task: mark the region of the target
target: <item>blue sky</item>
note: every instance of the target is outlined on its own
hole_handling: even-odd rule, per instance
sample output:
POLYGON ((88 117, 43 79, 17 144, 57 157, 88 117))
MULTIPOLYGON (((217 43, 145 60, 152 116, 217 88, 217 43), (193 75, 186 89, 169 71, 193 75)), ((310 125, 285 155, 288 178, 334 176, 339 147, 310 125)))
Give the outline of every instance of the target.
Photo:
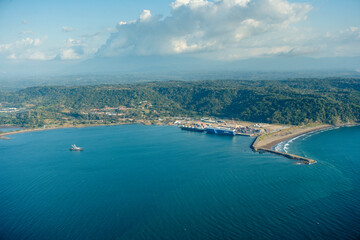
POLYGON ((293 0, 201 0, 156 0, 150 1, 140 0, 124 1, 118 0, 88 1, 78 0, 49 1, 37 0, 30 1, 20 0, 0 0, 0 61, 2 73, 11 72, 14 67, 35 62, 40 65, 55 61, 62 64, 73 65, 86 61, 107 58, 148 57, 181 57, 229 62, 260 58, 277 58, 282 57, 303 58, 360 58, 360 0, 313 0, 309 1, 293 0))

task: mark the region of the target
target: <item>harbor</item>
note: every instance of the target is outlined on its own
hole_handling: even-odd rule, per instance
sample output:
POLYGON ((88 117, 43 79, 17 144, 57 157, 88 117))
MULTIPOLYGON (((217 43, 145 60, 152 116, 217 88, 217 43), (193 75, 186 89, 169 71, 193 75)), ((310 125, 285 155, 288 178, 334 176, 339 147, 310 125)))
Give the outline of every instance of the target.
POLYGON ((175 123, 181 130, 188 131, 228 136, 241 136, 256 137, 250 147, 256 152, 266 152, 286 157, 287 158, 292 159, 304 164, 313 164, 317 162, 312 159, 284 152, 277 151, 271 148, 279 143, 287 140, 310 132, 317 131, 331 127, 331 125, 298 126, 290 126, 271 124, 244 122, 229 120, 216 119, 216 120, 204 118, 200 120, 185 119, 176 121, 175 123))
POLYGON ((204 118, 200 120, 187 119, 177 120, 174 124, 178 126, 182 130, 187 131, 200 132, 204 132, 208 134, 224 135, 231 136, 236 136, 236 135, 252 137, 260 136, 261 134, 265 134, 283 128, 279 125, 274 125, 259 123, 242 122, 238 121, 217 119, 216 120, 204 118))
MULTIPOLYGON (((184 117, 175 117, 168 119, 168 124, 163 123, 160 125, 175 125, 184 131, 195 132, 218 135, 221 136, 231 136, 229 137, 241 136, 254 137, 255 139, 250 147, 256 152, 267 152, 299 161, 305 164, 312 164, 317 162, 312 159, 274 150, 272 147, 279 143, 298 136, 311 132, 333 127, 333 125, 312 125, 294 126, 277 124, 257 123, 242 121, 237 121, 226 119, 208 119, 210 118, 195 119, 184 117)), ((79 126, 73 126, 68 126, 46 127, 34 129, 24 129, 0 133, 0 139, 5 140, 9 139, 8 135, 29 132, 55 129, 71 127, 89 127, 89 125, 79 126)))

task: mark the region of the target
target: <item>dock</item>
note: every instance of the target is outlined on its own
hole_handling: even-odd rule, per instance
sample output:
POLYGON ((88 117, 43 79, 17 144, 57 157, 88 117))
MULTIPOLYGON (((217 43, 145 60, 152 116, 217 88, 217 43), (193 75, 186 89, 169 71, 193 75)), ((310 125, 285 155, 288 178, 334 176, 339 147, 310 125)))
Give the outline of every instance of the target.
POLYGON ((206 119, 204 118, 200 120, 198 119, 185 118, 183 119, 179 119, 174 122, 174 126, 175 124, 183 130, 201 132, 209 132, 205 129, 210 129, 210 128, 228 131, 229 134, 224 135, 234 135, 252 137, 257 136, 264 133, 268 133, 277 128, 278 129, 283 126, 271 126, 268 124, 258 123, 254 123, 238 121, 221 119, 206 119))
POLYGON ((257 137, 253 142, 250 147, 256 152, 267 152, 278 155, 286 157, 290 159, 294 159, 295 160, 300 161, 305 164, 312 164, 316 163, 316 161, 312 159, 295 155, 293 154, 286 153, 277 151, 267 148, 260 147, 256 147, 257 142, 259 141, 259 137, 257 137))

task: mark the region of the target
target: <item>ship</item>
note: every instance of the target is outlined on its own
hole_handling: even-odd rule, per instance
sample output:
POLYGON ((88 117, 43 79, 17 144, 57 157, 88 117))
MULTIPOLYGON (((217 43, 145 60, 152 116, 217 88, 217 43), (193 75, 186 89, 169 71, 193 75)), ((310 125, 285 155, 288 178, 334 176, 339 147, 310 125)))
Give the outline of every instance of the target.
POLYGON ((234 136, 236 135, 236 131, 234 129, 219 127, 216 128, 212 127, 206 127, 205 129, 206 133, 211 134, 225 135, 234 136))
POLYGON ((198 132, 204 132, 205 130, 206 129, 202 126, 196 125, 182 125, 180 126, 181 130, 191 131, 198 132))
POLYGON ((69 150, 72 151, 83 151, 83 148, 79 147, 77 147, 74 143, 69 150))

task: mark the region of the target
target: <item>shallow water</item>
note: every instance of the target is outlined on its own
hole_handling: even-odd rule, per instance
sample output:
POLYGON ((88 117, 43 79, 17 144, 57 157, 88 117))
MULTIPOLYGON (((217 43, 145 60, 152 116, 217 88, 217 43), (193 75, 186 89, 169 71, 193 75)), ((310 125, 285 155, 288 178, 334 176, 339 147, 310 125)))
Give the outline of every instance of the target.
POLYGON ((72 129, 62 129, 13 135, 10 140, 0 142, 0 239, 357 239, 360 235, 360 211, 359 207, 360 195, 359 127, 337 129, 297 139, 288 146, 289 152, 313 158, 319 163, 311 165, 295 165, 293 161, 280 156, 254 153, 249 147, 253 139, 244 137, 225 137, 182 131, 175 127, 128 125, 119 126, 72 129), (84 148, 85 152, 69 152, 69 146, 74 143, 84 148))

